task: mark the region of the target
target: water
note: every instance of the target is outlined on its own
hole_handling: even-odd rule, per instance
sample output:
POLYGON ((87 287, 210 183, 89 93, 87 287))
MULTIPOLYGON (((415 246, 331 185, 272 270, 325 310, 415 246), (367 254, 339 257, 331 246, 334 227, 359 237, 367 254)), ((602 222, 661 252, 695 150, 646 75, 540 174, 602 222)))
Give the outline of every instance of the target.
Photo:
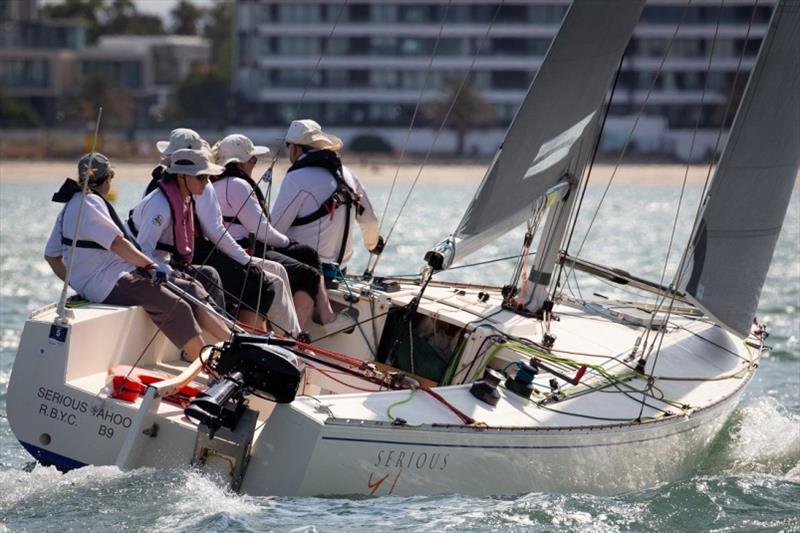
MULTIPOLYGON (((479 498, 456 495, 359 499, 335 498, 258 498, 230 494, 191 470, 121 472, 114 467, 89 467, 65 474, 43 467, 28 468, 31 459, 16 441, 4 417, 7 386, 22 325, 29 310, 54 300, 61 287, 41 258, 45 239, 59 208, 48 201, 56 184, 0 182, 0 444, 0 531, 98 531, 121 530, 179 531, 308 531, 443 530, 466 531, 643 531, 647 530, 800 531, 800 196, 795 192, 762 297, 759 316, 770 326, 772 351, 763 361, 740 406, 691 478, 616 497, 600 497, 582 494, 530 494, 479 498)), ((665 257, 680 187, 614 187, 605 202, 581 255, 653 279, 660 279, 665 260, 674 269, 689 230, 689 221, 679 223, 672 252, 665 257)), ((378 271, 407 275, 418 271, 424 251, 454 227, 472 193, 472 186, 420 185, 393 235, 378 271)), ((448 273, 451 278, 507 284, 512 264, 511 260, 448 273)), ((475 262, 517 253, 522 233, 518 230, 469 260, 475 262)), ((120 183, 119 212, 124 213, 139 195, 142 184, 120 183)), ((370 186, 375 206, 383 207, 389 186, 370 186)), ((590 216, 602 192, 597 188, 588 192, 584 213, 590 216)), ((683 213, 693 212, 700 190, 687 190, 683 213)), ((614 288, 598 282, 572 289, 610 293, 614 288)), ((365 254, 359 251, 352 264, 355 272, 364 267, 365 254)), ((578 248, 587 223, 578 228, 571 251, 578 248)), ((384 234, 395 217, 390 213, 384 234)))

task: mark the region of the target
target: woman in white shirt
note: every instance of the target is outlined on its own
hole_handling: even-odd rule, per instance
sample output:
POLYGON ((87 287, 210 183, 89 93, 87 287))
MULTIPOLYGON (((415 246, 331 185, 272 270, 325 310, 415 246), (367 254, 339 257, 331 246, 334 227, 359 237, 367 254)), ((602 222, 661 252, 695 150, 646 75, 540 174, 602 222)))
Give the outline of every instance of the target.
MULTIPOLYGON (((57 202, 66 204, 58 216, 46 245, 45 258, 54 273, 64 281, 71 255, 75 253, 69 278, 69 285, 84 297, 92 301, 114 305, 141 305, 163 333, 192 359, 198 357, 202 348, 207 344, 202 334, 204 330, 214 341, 227 339, 231 332, 215 315, 200 307, 194 307, 156 282, 173 276, 172 269, 167 265, 157 263, 138 249, 126 236, 123 225, 113 208, 104 198, 110 190, 113 171, 107 158, 102 153, 86 154, 78 163, 79 182, 68 179, 52 199, 57 202), (81 189, 85 184, 89 189, 85 196, 81 189), (83 210, 79 226, 78 221, 82 203, 83 210)), ((189 280, 174 278, 173 282, 200 300, 206 300, 209 296, 199 284, 189 280)))
POLYGON ((249 249, 251 254, 281 264, 286 270, 293 294, 294 303, 301 326, 306 324, 316 311, 318 323, 326 324, 332 322, 336 317, 332 310, 324 286, 319 255, 312 247, 296 243, 275 229, 269 221, 266 200, 251 176, 260 155, 268 154, 269 150, 266 146, 256 146, 246 135, 232 134, 222 139, 214 146, 213 151, 217 164, 226 167, 222 174, 211 179, 228 232, 242 248, 249 249))
POLYGON ((233 240, 224 227, 217 200, 212 187, 207 186, 209 176, 221 172, 223 168, 208 161, 210 153, 203 150, 179 149, 172 153, 165 162, 169 164, 163 171, 156 182, 156 188, 133 209, 128 224, 137 237, 144 251, 151 252, 160 262, 211 266, 219 273, 228 303, 237 305, 234 311, 245 325, 265 330, 267 316, 282 329, 292 335, 299 335, 300 329, 288 289, 288 280, 284 283, 285 271, 278 265, 252 258, 233 240))

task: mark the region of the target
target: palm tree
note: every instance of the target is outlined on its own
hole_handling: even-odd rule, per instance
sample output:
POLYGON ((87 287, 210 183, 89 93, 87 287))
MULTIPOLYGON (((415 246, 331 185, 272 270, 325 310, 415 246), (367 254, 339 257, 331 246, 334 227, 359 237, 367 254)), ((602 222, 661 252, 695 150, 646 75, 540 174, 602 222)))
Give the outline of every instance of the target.
POLYGON ((428 105, 427 114, 434 126, 441 125, 446 119, 446 125, 455 130, 457 142, 456 152, 458 156, 464 156, 464 143, 467 132, 471 129, 492 125, 494 118, 493 107, 485 99, 472 82, 468 80, 462 84, 461 80, 450 80, 444 83, 441 98, 433 101, 428 105))

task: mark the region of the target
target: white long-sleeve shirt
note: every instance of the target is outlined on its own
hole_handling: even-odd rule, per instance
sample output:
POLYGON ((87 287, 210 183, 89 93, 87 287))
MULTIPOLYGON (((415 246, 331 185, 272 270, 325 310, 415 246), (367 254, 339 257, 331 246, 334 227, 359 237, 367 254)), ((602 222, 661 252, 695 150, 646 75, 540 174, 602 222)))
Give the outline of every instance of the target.
MULTIPOLYGON (((308 224, 300 226, 292 226, 294 219, 314 213, 336 190, 336 180, 327 169, 319 167, 304 167, 288 173, 282 183, 272 209, 272 218, 275 229, 300 243, 314 247, 323 262, 333 262, 337 261, 342 243, 347 209, 342 207, 335 210, 333 217, 324 216, 308 224)), ((359 223, 364 244, 369 251, 378 243, 378 221, 363 185, 349 169, 343 166, 343 175, 346 182, 359 196, 363 212, 359 215, 355 206, 350 211, 350 237, 353 233, 354 221, 359 223)), ((352 255, 352 239, 348 237, 341 265, 345 266, 352 255)))
MULTIPOLYGON (((158 242, 174 246, 172 223, 172 217, 169 204, 161 189, 155 189, 149 194, 134 208, 132 218, 138 232, 137 239, 143 253, 163 263, 168 263, 172 255, 168 252, 156 249, 158 242)), ((244 266, 250 262, 250 255, 239 246, 223 225, 222 214, 213 187, 206 185, 201 195, 194 196, 196 216, 204 235, 224 253, 244 266)))
POLYGON ((247 265, 250 261, 251 257, 236 241, 224 225, 221 208, 214 188, 208 183, 200 196, 194 196, 195 202, 196 215, 201 227, 204 236, 221 251, 242 265, 247 265))
POLYGON ((76 247, 69 281, 69 285, 85 298, 95 302, 103 302, 114 288, 118 280, 123 274, 134 270, 135 266, 127 262, 109 249, 117 236, 123 236, 123 232, 114 223, 103 200, 95 194, 86 195, 80 226, 76 232, 78 214, 83 195, 78 193, 72 197, 59 214, 49 236, 45 249, 45 255, 49 257, 63 257, 65 264, 69 265, 72 247, 62 243, 62 236, 72 240, 89 241, 96 243, 106 249, 76 247))
POLYGON ((241 223, 226 223, 229 232, 233 239, 238 241, 245 238, 250 234, 255 234, 257 239, 268 245, 278 248, 283 248, 289 246, 289 238, 275 229, 269 221, 250 186, 245 180, 237 177, 229 177, 212 183, 224 217, 236 217, 241 223))

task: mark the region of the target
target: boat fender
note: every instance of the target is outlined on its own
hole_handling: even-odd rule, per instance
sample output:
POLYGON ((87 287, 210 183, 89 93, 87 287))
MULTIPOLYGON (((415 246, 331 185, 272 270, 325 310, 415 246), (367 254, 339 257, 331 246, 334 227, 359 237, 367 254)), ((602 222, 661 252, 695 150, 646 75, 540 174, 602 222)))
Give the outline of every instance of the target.
POLYGON ((488 367, 484 371, 483 378, 472 385, 470 389, 471 394, 478 399, 493 406, 497 405, 500 399, 500 393, 497 388, 501 381, 503 376, 498 372, 488 367))
POLYGON ((531 365, 520 361, 515 361, 506 366, 516 366, 517 370, 514 376, 508 376, 505 382, 505 387, 516 394, 525 398, 530 398, 534 390, 533 380, 539 371, 538 366, 531 365))

